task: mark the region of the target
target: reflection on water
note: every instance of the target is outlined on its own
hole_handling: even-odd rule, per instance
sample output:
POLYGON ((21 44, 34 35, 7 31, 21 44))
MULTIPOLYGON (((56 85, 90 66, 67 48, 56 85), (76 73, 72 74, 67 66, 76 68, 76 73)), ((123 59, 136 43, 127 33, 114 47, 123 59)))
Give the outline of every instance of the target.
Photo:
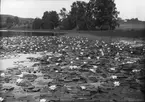
POLYGON ((9 56, 11 57, 7 56, 5 57, 8 57, 4 59, 0 59, 1 66, 0 67, 1 70, 6 70, 8 68, 13 68, 22 66, 23 67, 31 67, 36 63, 38 62, 32 62, 27 58, 30 57, 37 58, 38 57, 42 57, 42 54, 41 53, 37 53, 35 54, 18 54, 15 56, 9 56))

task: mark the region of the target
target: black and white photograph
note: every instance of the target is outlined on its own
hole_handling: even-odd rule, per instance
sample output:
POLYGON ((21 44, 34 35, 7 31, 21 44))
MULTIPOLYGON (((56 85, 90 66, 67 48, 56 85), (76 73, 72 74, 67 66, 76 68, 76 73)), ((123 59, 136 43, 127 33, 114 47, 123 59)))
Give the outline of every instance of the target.
POLYGON ((0 102, 144 102, 145 100, 145 25, 145 0, 0 0, 0 102))

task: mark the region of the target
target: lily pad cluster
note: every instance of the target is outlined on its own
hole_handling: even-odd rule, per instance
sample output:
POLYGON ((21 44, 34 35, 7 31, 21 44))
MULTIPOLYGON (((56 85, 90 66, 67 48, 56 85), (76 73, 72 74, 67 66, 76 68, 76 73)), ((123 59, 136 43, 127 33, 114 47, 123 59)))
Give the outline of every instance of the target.
POLYGON ((5 70, 0 72, 1 76, 1 87, 0 91, 2 96, 0 99, 3 101, 13 102, 17 102, 26 100, 35 102, 39 102, 62 101, 60 102, 69 101, 83 101, 90 102, 88 101, 102 102, 106 101, 110 102, 114 102, 129 101, 127 102, 136 101, 143 101, 143 96, 145 91, 143 87, 144 86, 145 72, 144 68, 145 54, 145 45, 143 41, 138 42, 138 41, 112 40, 107 41, 103 40, 94 40, 84 37, 78 36, 74 37, 64 36, 55 37, 47 36, 18 36, 14 37, 5 37, 1 38, 2 43, 1 47, 2 51, 0 55, 1 59, 5 59, 9 55, 28 54, 33 53, 42 55, 39 57, 26 57, 31 62, 35 62, 32 67, 22 66, 19 65, 15 68, 8 68, 5 70))

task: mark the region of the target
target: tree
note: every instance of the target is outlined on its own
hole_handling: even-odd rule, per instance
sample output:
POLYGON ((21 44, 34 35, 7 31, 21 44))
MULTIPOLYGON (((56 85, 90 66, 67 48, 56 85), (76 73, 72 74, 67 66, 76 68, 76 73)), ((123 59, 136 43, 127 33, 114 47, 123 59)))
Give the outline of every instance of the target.
POLYGON ((137 23, 141 22, 137 19, 139 18, 130 18, 132 19, 127 19, 127 22, 130 23, 137 23))
POLYGON ((56 11, 49 11, 51 12, 45 11, 47 12, 44 12, 42 19, 42 28, 45 29, 53 29, 58 26, 59 22, 59 17, 56 11))
POLYGON ((53 27, 49 27, 50 23, 49 18, 49 14, 47 10, 46 12, 44 12, 42 19, 42 28, 45 29, 49 29, 53 27))
POLYGON ((75 1, 77 2, 73 2, 73 4, 71 6, 70 16, 72 17, 72 21, 75 25, 77 29, 83 29, 83 30, 87 29, 86 24, 86 13, 87 9, 86 11, 87 5, 87 3, 83 1, 75 1))
POLYGON ((14 20, 14 19, 10 17, 9 16, 6 20, 7 27, 10 28, 13 26, 14 20))
POLYGON ((6 19, 6 23, 9 24, 14 22, 13 18, 9 17, 6 19))
POLYGON ((71 21, 73 21, 71 16, 69 15, 68 14, 67 18, 66 18, 62 20, 60 25, 60 29, 67 30, 73 30, 71 29, 75 28, 75 24, 71 21))
POLYGON ((110 29, 116 29, 114 28, 118 25, 117 20, 119 12, 117 12, 116 7, 116 3, 115 5, 114 0, 91 0, 89 1, 90 11, 91 15, 92 13, 92 18, 95 19, 95 25, 99 27, 101 29, 107 29, 105 30, 110 29))
POLYGON ((67 10, 65 9, 67 8, 62 8, 60 11, 59 16, 60 14, 61 21, 67 18, 68 14, 67 10))
POLYGON ((77 2, 73 2, 72 6, 71 4, 71 9, 70 14, 72 18, 72 22, 75 24, 77 29, 80 30, 90 30, 95 29, 94 18, 93 20, 92 16, 89 3, 87 3, 83 1, 75 1, 77 2))
POLYGON ((42 21, 40 18, 35 18, 35 20, 34 20, 32 25, 32 29, 41 29, 42 21))
POLYGON ((16 15, 16 17, 14 17, 14 22, 15 24, 19 24, 19 19, 16 15))
POLYGON ((60 27, 58 28, 65 30, 70 30, 74 28, 75 27, 73 21, 72 23, 72 18, 69 12, 64 8, 63 7, 60 11, 59 15, 60 17, 60 26, 59 24, 60 27))

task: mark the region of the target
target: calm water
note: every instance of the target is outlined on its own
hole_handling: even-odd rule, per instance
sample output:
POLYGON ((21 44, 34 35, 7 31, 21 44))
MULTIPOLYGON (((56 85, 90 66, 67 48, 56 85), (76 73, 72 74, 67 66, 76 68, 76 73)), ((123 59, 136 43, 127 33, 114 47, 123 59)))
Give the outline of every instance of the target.
POLYGON ((0 36, 6 37, 7 36, 55 36, 64 35, 65 33, 54 32, 42 31, 38 32, 34 31, 22 31, 24 30, 19 31, 15 30, 10 31, 4 30, 0 30, 0 36))
MULTIPOLYGON (((33 54, 22 54, 24 53, 20 54, 12 55, 5 56, 4 60, 3 58, 0 58, 0 70, 4 70, 8 68, 19 67, 17 66, 21 67, 19 66, 27 67, 31 67, 37 62, 33 63, 35 62, 31 62, 26 58, 31 57, 41 57, 43 56, 39 53, 33 54)), ((34 36, 55 36, 64 35, 64 33, 58 33, 54 32, 56 33, 50 32, 33 32, 25 31, 17 32, 19 31, 14 31, 0 30, 0 37, 7 37, 22 36, 29 36, 27 37, 34 36)))

